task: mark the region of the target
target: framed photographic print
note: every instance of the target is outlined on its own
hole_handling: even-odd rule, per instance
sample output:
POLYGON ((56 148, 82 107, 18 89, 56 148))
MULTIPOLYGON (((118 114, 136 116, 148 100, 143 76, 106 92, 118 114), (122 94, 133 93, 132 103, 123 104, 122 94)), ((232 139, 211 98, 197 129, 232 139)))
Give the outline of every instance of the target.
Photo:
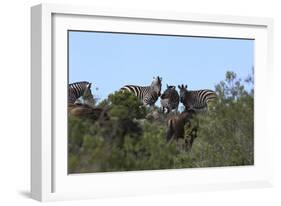
POLYGON ((273 72, 272 67, 272 20, 267 18, 200 15, 186 13, 133 11, 46 4, 42 4, 31 8, 32 88, 32 110, 31 193, 33 198, 41 201, 119 196, 123 195, 199 191, 219 189, 254 187, 272 186, 272 147, 273 135, 270 131, 270 104, 273 72))

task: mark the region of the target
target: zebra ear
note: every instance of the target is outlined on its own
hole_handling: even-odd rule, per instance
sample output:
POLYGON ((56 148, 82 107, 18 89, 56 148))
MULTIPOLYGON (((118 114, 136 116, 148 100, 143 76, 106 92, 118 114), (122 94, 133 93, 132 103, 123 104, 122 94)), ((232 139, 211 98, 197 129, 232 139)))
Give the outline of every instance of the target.
POLYGON ((88 88, 90 89, 91 88, 91 84, 93 83, 89 83, 87 87, 88 88))
POLYGON ((181 89, 180 85, 178 85, 178 88, 181 89))
POLYGON ((187 89, 187 85, 185 85, 186 90, 187 89))

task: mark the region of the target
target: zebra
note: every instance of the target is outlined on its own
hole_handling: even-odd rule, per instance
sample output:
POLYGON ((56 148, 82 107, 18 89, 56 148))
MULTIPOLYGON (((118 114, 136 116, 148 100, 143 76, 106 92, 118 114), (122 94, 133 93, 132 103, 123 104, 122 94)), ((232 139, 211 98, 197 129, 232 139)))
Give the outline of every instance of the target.
POLYGON ((168 144, 172 143, 175 139, 178 142, 179 139, 183 139, 184 141, 185 150, 190 150, 194 141, 197 137, 197 133, 199 128, 199 122, 197 118, 196 117, 196 112, 193 110, 185 110, 185 111, 172 117, 168 120, 167 125, 166 140, 168 144))
POLYGON ((161 101, 160 99, 162 111, 165 113, 165 109, 167 109, 167 113, 168 113, 172 110, 175 109, 176 113, 178 111, 179 99, 179 95, 177 91, 175 86, 169 86, 167 83, 167 89, 165 90, 161 96, 161 101))
POLYGON ((78 101, 81 96, 85 104, 86 104, 90 106, 94 106, 95 105, 95 101, 92 94, 91 89, 91 83, 90 83, 86 81, 80 81, 82 82, 77 82, 69 84, 68 89, 68 104, 74 104, 78 101))
POLYGON ((187 89, 187 85, 184 86, 182 83, 181 87, 179 84, 178 87, 180 90, 180 102, 184 104, 186 110, 190 110, 199 111, 208 108, 208 103, 217 99, 217 94, 213 91, 208 89, 198 90, 193 90, 188 91, 187 89))
POLYGON ((128 91, 132 93, 138 97, 143 104, 143 105, 148 106, 154 106, 154 105, 158 99, 158 98, 161 94, 161 90, 162 82, 161 84, 162 78, 158 76, 156 77, 157 78, 153 77, 153 80, 150 86, 144 86, 130 85, 126 85, 121 88, 121 91, 128 91))

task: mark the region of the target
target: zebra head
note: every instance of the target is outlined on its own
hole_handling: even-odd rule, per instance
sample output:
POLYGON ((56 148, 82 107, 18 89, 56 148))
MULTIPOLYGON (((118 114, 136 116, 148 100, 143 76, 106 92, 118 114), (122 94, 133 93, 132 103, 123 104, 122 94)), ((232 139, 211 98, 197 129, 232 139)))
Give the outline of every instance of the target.
POLYGON ((176 87, 171 85, 169 86, 167 83, 166 87, 167 85, 167 89, 165 90, 161 96, 161 99, 169 98, 170 96, 176 92, 177 92, 176 89, 176 87))
POLYGON ((180 102, 182 102, 183 103, 186 96, 188 92, 187 87, 187 85, 185 85, 181 84, 183 85, 178 85, 178 87, 180 91, 180 102))
POLYGON ((151 86, 152 90, 157 93, 158 97, 159 96, 161 95, 161 91, 162 83, 161 84, 162 78, 158 76, 156 77, 157 78, 153 77, 153 82, 152 80, 151 86))
POLYGON ((91 106, 91 105, 94 106, 95 104, 95 100, 92 94, 91 89, 91 83, 88 83, 86 86, 82 95, 82 99, 83 99, 85 104, 87 104, 91 106))

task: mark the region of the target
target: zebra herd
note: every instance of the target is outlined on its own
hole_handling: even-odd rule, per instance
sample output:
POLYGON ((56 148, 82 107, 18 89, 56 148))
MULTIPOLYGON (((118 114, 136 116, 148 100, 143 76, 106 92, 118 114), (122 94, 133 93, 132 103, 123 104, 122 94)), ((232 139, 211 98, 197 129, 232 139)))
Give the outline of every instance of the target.
MULTIPOLYGON (((161 94, 162 81, 161 77, 158 76, 153 78, 152 84, 148 86, 128 85, 123 86, 120 90, 130 92, 137 96, 142 103, 146 106, 154 106, 160 96, 161 109, 164 113, 168 113, 173 110, 178 111, 179 102, 183 104, 186 110, 192 110, 196 111, 204 109, 208 107, 208 103, 216 99, 218 97, 214 91, 208 89, 198 90, 188 90, 186 85, 178 85, 179 93, 177 92, 176 87, 168 84, 166 90, 161 94)), ((92 106, 96 104, 91 91, 91 83, 84 81, 69 84, 68 91, 68 104, 74 104, 81 96, 85 104, 92 106)))
POLYGON ((214 91, 208 89, 198 90, 188 90, 186 85, 178 85, 179 93, 177 91, 175 86, 169 85, 167 83, 167 87, 161 96, 162 78, 158 77, 154 78, 150 86, 147 86, 127 85, 121 88, 124 92, 125 90, 131 92, 137 96, 140 100, 145 105, 153 106, 160 96, 160 100, 162 111, 168 113, 173 110, 178 111, 178 107, 180 102, 185 106, 185 110, 191 110, 198 111, 204 109, 208 107, 208 103, 216 99, 218 97, 214 91))
MULTIPOLYGON (((189 128, 191 128, 191 132, 189 135, 189 139, 186 143, 190 149, 194 140, 197 136, 198 123, 194 126, 191 127, 190 124, 191 120, 197 112, 208 108, 208 104, 213 101, 217 99, 217 94, 213 91, 208 89, 196 90, 188 90, 186 84, 178 85, 179 94, 175 86, 167 84, 167 87, 163 93, 161 94, 162 81, 161 77, 158 76, 153 78, 152 84, 148 86, 128 85, 123 86, 120 90, 124 92, 127 91, 137 96, 144 106, 154 106, 160 96, 161 109, 163 113, 170 113, 173 109, 177 114, 168 120, 167 125, 167 134, 166 138, 168 142, 172 142, 175 138, 177 140, 180 138, 185 139, 184 134, 185 133, 184 129, 186 124, 189 123, 189 128), (184 106, 184 111, 178 115, 178 108, 181 102, 184 106)), ((69 84, 68 91, 68 105, 82 104, 77 102, 81 96, 84 103, 84 107, 85 113, 92 111, 91 108, 98 109, 94 108, 95 100, 92 94, 91 89, 91 83, 85 81, 69 84)))

